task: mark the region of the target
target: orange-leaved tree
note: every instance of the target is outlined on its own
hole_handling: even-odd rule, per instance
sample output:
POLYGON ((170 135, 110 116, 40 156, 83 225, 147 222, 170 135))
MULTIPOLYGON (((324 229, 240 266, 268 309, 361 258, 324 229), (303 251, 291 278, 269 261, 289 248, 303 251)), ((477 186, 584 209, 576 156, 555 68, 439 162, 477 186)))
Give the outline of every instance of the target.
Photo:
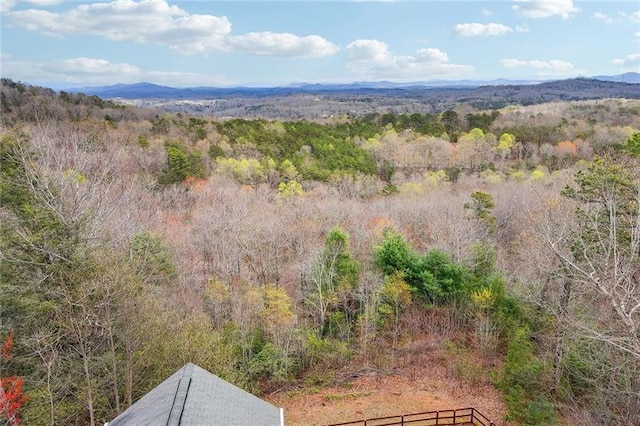
MULTIPOLYGON (((18 376, 10 376, 4 377, 0 368, 0 424, 3 425, 15 426, 20 424, 20 418, 19 413, 21 406, 26 402, 27 397, 23 390, 24 380, 18 376)), ((5 339, 1 351, 1 356, 2 360, 8 360, 10 357, 10 352, 13 342, 13 334, 9 333, 5 339)))

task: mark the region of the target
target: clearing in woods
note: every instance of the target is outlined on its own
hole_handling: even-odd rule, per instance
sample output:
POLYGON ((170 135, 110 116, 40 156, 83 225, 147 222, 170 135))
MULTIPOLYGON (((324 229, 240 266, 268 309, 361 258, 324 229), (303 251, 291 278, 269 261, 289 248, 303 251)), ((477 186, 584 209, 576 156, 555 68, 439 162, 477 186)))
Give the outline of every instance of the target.
MULTIPOLYGON (((275 405, 284 408, 286 426, 303 426, 322 425, 364 419, 428 411, 471 407, 475 408, 498 425, 506 425, 504 418, 506 411, 502 395, 487 379, 463 380, 459 375, 461 364, 452 359, 451 354, 442 349, 432 349, 427 351, 413 351, 399 355, 397 362, 400 366, 390 371, 382 371, 372 368, 364 368, 353 374, 347 374, 345 379, 340 385, 329 387, 319 387, 307 386, 303 389, 282 391, 268 395, 266 399, 275 405)), ((479 360, 476 366, 482 365, 479 360)))

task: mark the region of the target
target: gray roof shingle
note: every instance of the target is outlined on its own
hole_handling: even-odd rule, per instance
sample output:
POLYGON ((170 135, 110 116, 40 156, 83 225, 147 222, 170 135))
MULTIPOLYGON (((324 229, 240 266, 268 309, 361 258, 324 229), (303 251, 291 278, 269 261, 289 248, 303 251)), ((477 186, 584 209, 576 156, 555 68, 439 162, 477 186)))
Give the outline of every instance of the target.
POLYGON ((211 373, 193 364, 188 363, 111 421, 107 426, 204 426, 209 425, 242 426, 254 425, 259 426, 284 426, 283 410, 223 380, 211 373))

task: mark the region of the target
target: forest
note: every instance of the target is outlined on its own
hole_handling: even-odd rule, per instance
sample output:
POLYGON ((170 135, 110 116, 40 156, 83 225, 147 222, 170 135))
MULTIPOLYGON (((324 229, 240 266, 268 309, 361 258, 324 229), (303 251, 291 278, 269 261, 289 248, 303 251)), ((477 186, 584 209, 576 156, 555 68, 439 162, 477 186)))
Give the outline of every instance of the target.
POLYGON ((640 99, 640 94, 635 83, 625 83, 620 80, 636 81, 635 72, 612 81, 604 81, 594 78, 577 78, 535 83, 509 82, 505 84, 493 84, 483 85, 479 82, 470 82, 470 86, 459 86, 454 82, 442 82, 440 87, 419 84, 395 84, 382 81, 379 85, 368 83, 340 84, 315 84, 269 88, 253 87, 220 88, 204 87, 179 89, 147 83, 76 89, 88 94, 110 99, 115 98, 127 104, 161 108, 165 111, 238 118, 264 118, 274 120, 310 119, 319 120, 326 117, 347 115, 360 116, 370 113, 438 113, 464 104, 481 109, 498 109, 513 105, 529 105, 554 102, 610 98, 640 99))
POLYGON ((511 425, 640 424, 640 100, 617 98, 557 102, 483 110, 464 103, 435 112, 375 112, 331 117, 321 121, 221 118, 126 106, 94 96, 62 92, 4 79, 1 86, 0 164, 0 423, 10 425, 98 425, 109 421, 188 361, 260 396, 278 389, 334 384, 340 372, 368 367, 391 374, 406 347, 422 342, 448 353, 459 380, 487 383, 499 390, 506 406, 506 416, 494 422, 511 425))

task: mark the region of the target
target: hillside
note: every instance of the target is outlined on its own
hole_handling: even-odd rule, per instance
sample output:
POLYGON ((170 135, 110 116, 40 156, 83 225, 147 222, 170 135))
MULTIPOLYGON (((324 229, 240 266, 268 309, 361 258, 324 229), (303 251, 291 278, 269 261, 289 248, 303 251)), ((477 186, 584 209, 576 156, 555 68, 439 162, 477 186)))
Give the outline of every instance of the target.
MULTIPOLYGON (((3 383, 16 383, 14 410, 26 424, 103 424, 189 361, 242 388, 291 408, 292 424, 307 416, 317 422, 394 408, 381 402, 388 391, 411 395, 404 407, 447 408, 439 404, 471 405, 501 424, 546 426, 556 424, 637 424, 640 399, 638 333, 640 325, 638 195, 640 188, 640 100, 617 98, 563 101, 481 110, 463 102, 439 112, 420 112, 416 103, 397 95, 383 98, 399 112, 384 110, 318 120, 225 118, 128 106, 98 96, 56 91, 3 79, 0 100, 0 330, 4 351, 0 364, 3 383)), ((546 83, 536 94, 555 94, 565 83, 546 83)), ((569 85, 585 92, 596 83, 578 79, 569 85)), ((620 87, 614 83, 599 82, 597 88, 620 87)), ((280 98, 278 109, 296 97, 280 98)))
POLYGON ((640 99, 640 86, 636 84, 580 78, 531 84, 499 84, 472 86, 461 85, 450 87, 427 86, 419 84, 403 85, 357 83, 344 85, 306 85, 291 87, 257 88, 246 87, 226 88, 211 88, 203 87, 179 89, 155 85, 146 83, 77 89, 75 91, 110 99, 117 99, 141 106, 159 107, 169 111, 236 117, 314 119, 331 116, 358 115, 374 112, 404 112, 407 106, 411 105, 415 112, 436 113, 452 108, 459 104, 466 104, 481 109, 495 109, 513 105, 528 105, 559 101, 618 98, 640 99))
POLYGON ((329 386, 302 386, 285 388, 264 396, 274 405, 284 407, 286 424, 290 426, 318 426, 328 424, 429 411, 471 407, 475 407, 497 424, 502 424, 507 410, 500 392, 484 377, 461 377, 457 372, 461 365, 461 359, 447 352, 444 345, 431 335, 408 343, 401 349, 395 368, 391 372, 373 367, 351 368, 338 373, 336 383, 329 386))

